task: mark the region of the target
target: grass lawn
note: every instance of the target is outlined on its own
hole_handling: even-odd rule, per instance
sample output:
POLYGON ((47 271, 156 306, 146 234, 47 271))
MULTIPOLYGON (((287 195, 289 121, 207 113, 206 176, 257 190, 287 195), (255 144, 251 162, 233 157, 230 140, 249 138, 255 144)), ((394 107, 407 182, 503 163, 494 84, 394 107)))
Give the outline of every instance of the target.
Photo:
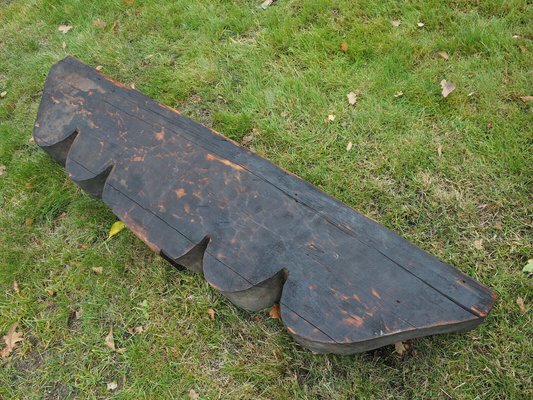
POLYGON ((158 1, 144 0, 80 1, 0 0, 0 92, 6 92, 0 102, 0 336, 16 323, 24 338, 0 367, 0 399, 83 398, 194 398, 191 388, 203 399, 296 399, 394 398, 415 399, 524 399, 533 397, 531 377, 532 330, 532 280, 521 270, 533 255, 531 221, 533 164, 532 103, 520 97, 533 95, 533 6, 526 0, 445 1, 329 0, 279 0, 264 11, 257 1, 158 1), (235 308, 199 276, 175 270, 126 230, 107 240, 107 234, 116 217, 100 202, 81 192, 55 163, 30 140, 44 80, 51 65, 70 54, 183 113, 253 148, 257 153, 314 184, 494 289, 499 298, 486 323, 470 333, 429 337, 413 341, 413 353, 400 358, 392 346, 353 356, 315 355, 294 343, 279 320, 270 318, 268 311, 251 313, 235 308), (457 87, 444 99, 439 82, 445 78, 457 87), (112 352, 104 342, 112 326, 115 346, 126 351, 112 352), (356 106, 349 105, 346 94, 358 93, 356 106), (57 29, 61 24, 73 27, 64 34, 57 29), (207 310, 216 310, 212 321, 207 310))

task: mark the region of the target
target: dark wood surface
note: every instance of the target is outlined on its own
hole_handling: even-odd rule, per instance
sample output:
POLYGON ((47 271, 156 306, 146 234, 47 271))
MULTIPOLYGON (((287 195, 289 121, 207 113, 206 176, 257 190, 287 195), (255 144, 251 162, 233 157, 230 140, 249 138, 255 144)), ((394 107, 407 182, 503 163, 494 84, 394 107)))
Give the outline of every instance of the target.
POLYGON ((433 334, 471 329, 483 321, 495 301, 493 293, 484 286, 313 186, 235 143, 72 58, 66 58, 52 67, 47 79, 34 130, 35 142, 65 167, 69 177, 90 194, 101 198, 128 227, 154 251, 173 263, 203 274, 208 282, 237 305, 250 310, 262 309, 280 303, 282 319, 291 335, 301 344, 315 351, 345 354, 368 350, 402 340, 433 334))

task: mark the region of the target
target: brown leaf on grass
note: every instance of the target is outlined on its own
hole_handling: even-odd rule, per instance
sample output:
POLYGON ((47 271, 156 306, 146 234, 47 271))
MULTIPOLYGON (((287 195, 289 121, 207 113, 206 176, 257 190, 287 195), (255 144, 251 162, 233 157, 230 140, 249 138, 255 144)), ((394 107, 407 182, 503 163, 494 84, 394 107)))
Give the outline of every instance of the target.
POLYGON ((449 56, 447 52, 445 51, 438 51, 437 54, 441 57, 446 60, 449 60, 449 56))
POLYGON ((245 145, 251 142, 255 139, 255 136, 251 134, 250 135, 246 135, 242 138, 241 143, 243 145, 245 145))
POLYGON ((452 92, 456 89, 456 87, 454 83, 443 79, 440 83, 440 85, 442 89, 442 96, 446 98, 452 92))
POLYGON ((208 314, 210 319, 213 320, 215 319, 215 310, 213 308, 209 308, 207 311, 208 314))
POLYGON ((112 382, 107 383, 107 389, 111 391, 112 391, 116 390, 118 386, 117 382, 114 381, 112 382))
POLYGON ((6 166, 4 165, 0 165, 0 176, 4 175, 6 171, 6 166))
POLYGON ((25 188, 27 189, 31 189, 30 190, 35 188, 35 185, 33 183, 29 182, 25 184, 25 188))
POLYGON ((90 245, 89 247, 89 244, 85 243, 80 243, 78 247, 83 250, 85 250, 89 249, 90 245))
POLYGON ((129 5, 133 4, 134 2, 134 0, 123 0, 124 4, 129 5))
POLYGON ((345 53, 348 51, 348 45, 346 41, 342 41, 341 44, 341 51, 345 53))
POLYGON ((72 26, 70 25, 62 24, 58 26, 58 30, 64 34, 65 34, 71 30, 72 28, 72 26))
POLYGON ((128 328, 128 332, 133 335, 134 334, 138 333, 139 334, 144 332, 145 330, 145 328, 141 325, 133 328, 131 327, 128 328))
POLYGON ((260 6, 262 9, 266 9, 271 5, 272 5, 275 0, 266 0, 262 2, 260 6))
POLYGON ((20 290, 18 282, 15 279, 13 282, 13 289, 15 293, 15 294, 20 295, 20 290))
POLYGON ((197 400, 199 399, 199 395, 194 389, 190 389, 189 393, 188 395, 190 400, 197 400))
POLYGON ((352 149, 353 145, 354 144, 350 141, 349 141, 346 147, 346 151, 350 151, 352 149))
POLYGON ((26 218, 25 221, 25 225, 28 226, 32 226, 34 222, 34 219, 32 218, 26 218))
POLYGON ((421 22, 419 22, 418 21, 417 26, 420 28, 424 27, 425 24, 421 22))
POLYGON ((280 311, 280 307, 278 303, 277 303, 273 305, 269 313, 270 317, 274 319, 279 319, 281 316, 280 311))
POLYGON ((4 341, 6 346, 2 350, 1 355, 3 359, 6 359, 12 352, 16 346, 17 343, 23 340, 23 335, 16 331, 18 324, 14 323, 9 330, 7 334, 3 336, 4 341))
POLYGON ((523 299, 519 296, 518 296, 516 300, 516 302, 519 308, 521 313, 524 314, 527 312, 526 307, 523 299))
POLYGON ((51 297, 55 297, 57 294, 57 293, 54 289, 48 288, 46 288, 44 289, 47 294, 51 297))
POLYGON ((483 239, 478 239, 473 242, 474 248, 478 250, 483 250, 483 239))
POLYGON ((396 98, 398 98, 403 96, 405 94, 401 91, 397 92, 394 94, 395 99, 396 98))
POLYGON ((404 342, 399 342, 395 343, 395 353, 397 353, 402 358, 412 353, 412 345, 410 341, 402 341, 404 342))
POLYGON ((390 21, 393 26, 395 27, 399 27, 401 23, 401 21, 396 19, 393 19, 390 21))
POLYGON ((439 144, 437 149, 438 157, 441 158, 442 156, 442 152, 443 148, 441 144, 439 144))
POLYGON ((353 92, 351 92, 346 95, 348 100, 349 104, 353 106, 354 105, 356 104, 357 100, 357 93, 353 92))
POLYGON ((4 98, 7 94, 7 91, 2 91, 0 94, 0 98, 4 98))
POLYGON ((108 24, 104 21, 100 19, 97 19, 93 21, 93 26, 99 29, 104 29, 107 25, 108 24))
POLYGON ((102 274, 103 272, 103 268, 101 267, 92 267, 91 269, 94 273, 98 274, 102 274))
POLYGON ((527 103, 533 101, 533 96, 521 96, 520 99, 525 103, 527 103))
POLYGON ((114 351, 116 350, 113 334, 113 328, 111 327, 109 332, 107 336, 105 338, 105 343, 108 348, 114 351))
POLYGON ((101 71, 103 68, 103 66, 101 65, 96 66, 95 68, 97 71, 101 71))

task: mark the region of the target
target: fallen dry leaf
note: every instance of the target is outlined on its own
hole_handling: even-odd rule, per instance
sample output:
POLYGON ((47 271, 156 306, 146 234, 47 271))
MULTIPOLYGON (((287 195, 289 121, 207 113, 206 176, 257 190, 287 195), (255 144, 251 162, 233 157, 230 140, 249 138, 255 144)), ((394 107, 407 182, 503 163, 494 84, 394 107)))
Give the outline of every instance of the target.
POLYGON ((395 351, 400 357, 404 357, 412 353, 412 345, 410 341, 405 341, 403 342, 399 342, 395 343, 395 351))
POLYGON ((525 304, 523 299, 519 296, 518 298, 517 296, 516 302, 519 308, 521 313, 524 314, 525 314, 527 310, 526 309, 525 304))
POLYGON ((275 0, 266 0, 262 2, 260 6, 262 9, 266 9, 267 8, 271 5, 272 5, 275 0))
MULTIPOLYGON (((141 325, 136 327, 130 330, 132 331, 129 333, 139 333, 139 334, 144 332, 145 330, 143 326, 141 325)), ((129 329, 128 330, 129 332, 129 329)))
POLYGON ((46 288, 44 289, 47 294, 51 297, 52 297, 56 296, 57 292, 53 289, 49 288, 46 288))
POLYGON ((255 139, 255 136, 251 134, 250 135, 246 135, 242 138, 241 143, 241 144, 245 145, 251 142, 255 139))
POLYGON ((62 49, 66 49, 67 45, 65 41, 63 41, 62 44, 62 49))
POLYGON ((134 2, 134 0, 123 0, 124 4, 129 5, 133 4, 134 2))
POLYGON ((4 341, 6 345, 2 350, 1 355, 3 359, 7 358, 12 352, 16 346, 17 343, 23 340, 23 335, 16 331, 18 324, 14 323, 9 330, 7 334, 3 336, 4 341))
POLYGON ((440 85, 442 89, 442 96, 446 98, 452 92, 456 89, 456 87, 454 83, 450 81, 444 80, 443 79, 440 83, 440 85))
POLYGON ((533 96, 521 96, 520 99, 525 103, 527 103, 533 101, 533 96))
POLYGON ((390 21, 393 26, 395 27, 399 27, 401 23, 401 21, 399 20, 393 19, 390 21))
POLYGON ((403 96, 403 92, 401 91, 397 92, 394 94, 395 99, 396 98, 398 98, 403 96))
POLYGON ((442 152, 443 148, 441 144, 439 144, 437 149, 438 157, 441 158, 442 156, 442 152))
POLYGON ((116 221, 111 227, 108 234, 108 239, 112 237, 117 234, 125 228, 125 226, 124 222, 120 221, 116 221))
POLYGON ((0 176, 4 175, 6 171, 6 166, 4 165, 0 165, 0 176))
POLYGON ((354 105, 356 104, 357 100, 357 94, 355 92, 351 92, 346 95, 348 100, 349 104, 353 106, 354 105))
POLYGON ((103 66, 99 65, 94 68, 98 71, 101 71, 103 68, 103 66))
POLYGON ((419 23, 418 21, 417 26, 421 28, 422 27, 424 27, 424 23, 420 22, 419 23))
POLYGON ((478 239, 473 242, 474 247, 478 250, 483 250, 483 239, 478 239))
POLYGON ((109 332, 107 336, 105 338, 105 343, 108 348, 114 351, 116 350, 115 344, 113 336, 113 328, 111 327, 109 332))
POLYGON ((132 83, 129 85, 131 89, 135 89, 136 88, 135 83, 132 83))
POLYGON ((341 44, 341 51, 345 53, 348 51, 348 45, 346 41, 342 41, 341 44))
POLYGON ((117 382, 114 381, 112 382, 107 383, 107 389, 111 391, 112 391, 116 390, 118 386, 117 382))
POLYGON ((106 27, 107 25, 108 24, 104 21, 100 19, 97 19, 93 21, 93 26, 97 28, 102 29, 106 27))
POLYGON ((273 305, 269 313, 270 317, 274 319, 279 319, 281 315, 280 314, 280 307, 277 303, 273 305))
POLYGON ((447 52, 445 51, 438 51, 437 54, 441 57, 446 60, 449 60, 449 56, 447 52))
POLYGON ((92 267, 91 269, 94 273, 99 274, 103 273, 103 268, 101 267, 92 267))
POLYGON ((0 94, 0 98, 4 98, 7 94, 7 91, 2 91, 0 94))
POLYGON ((81 245, 80 243, 78 247, 83 250, 85 250, 89 249, 90 245, 89 247, 89 244, 83 243, 81 245))
POLYGON ((213 320, 215 319, 215 310, 213 308, 209 308, 207 311, 208 314, 210 319, 213 320))
POLYGON ((35 187, 35 185, 33 183, 29 182, 25 184, 26 189, 34 189, 35 187))
POLYGON ((352 149, 353 145, 354 144, 350 141, 349 141, 346 147, 346 151, 350 151, 352 149))
POLYGON ((395 343, 395 352, 401 356, 402 356, 406 353, 407 349, 403 342, 399 342, 395 343))
POLYGON ((197 400, 199 399, 199 395, 194 389, 190 389, 189 393, 188 396, 189 394, 189 399, 193 400, 197 400))
MULTIPOLYGON (((119 22, 117 19, 113 24, 111 30, 112 28, 112 31, 116 33, 118 31, 119 27, 119 22)), ((138 11, 137 9, 136 11, 138 11)), ((137 13, 136 15, 138 15, 137 13)))
POLYGON ((26 218, 25 221, 25 225, 28 226, 32 226, 34 222, 34 219, 32 218, 26 218))
POLYGON ((529 273, 533 273, 533 259, 529 259, 526 265, 523 267, 522 272, 529 273))
POLYGON ((328 121, 334 121, 336 118, 336 116, 332 114, 329 114, 327 118, 328 121))
POLYGON ((58 26, 58 30, 64 34, 65 34, 71 30, 73 26, 69 25, 62 24, 58 26))
POLYGON ((15 293, 15 294, 20 295, 20 290, 18 282, 15 279, 13 282, 13 289, 15 293))

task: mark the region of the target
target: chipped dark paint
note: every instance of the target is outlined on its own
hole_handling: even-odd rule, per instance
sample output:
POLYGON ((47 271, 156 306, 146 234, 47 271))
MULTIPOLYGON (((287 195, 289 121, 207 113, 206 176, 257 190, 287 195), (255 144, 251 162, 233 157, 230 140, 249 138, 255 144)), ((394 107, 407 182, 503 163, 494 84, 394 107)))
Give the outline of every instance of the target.
POLYGON ((160 104, 71 58, 67 58, 52 67, 48 77, 34 130, 35 142, 66 168, 71 179, 91 194, 101 198, 126 225, 153 250, 175 265, 182 265, 203 275, 211 285, 241 307, 257 310, 279 302, 282 320, 297 341, 315 351, 349 354, 420 336, 470 329, 481 323, 493 305, 494 297, 490 290, 313 186, 224 137, 182 116, 175 110, 160 104))

